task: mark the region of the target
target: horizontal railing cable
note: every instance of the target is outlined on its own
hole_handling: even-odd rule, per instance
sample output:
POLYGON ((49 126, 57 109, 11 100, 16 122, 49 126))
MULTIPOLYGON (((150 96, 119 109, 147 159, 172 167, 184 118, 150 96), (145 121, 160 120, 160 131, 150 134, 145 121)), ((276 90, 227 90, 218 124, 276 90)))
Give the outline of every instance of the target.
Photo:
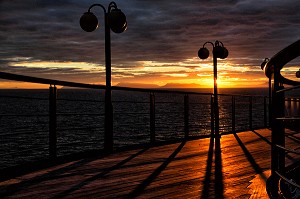
POLYGON ((104 100, 87 100, 73 99, 68 99, 58 98, 57 101, 62 101, 77 102, 87 102, 100 103, 104 103, 104 100))
POLYGON ((288 148, 278 145, 275 146, 277 147, 287 152, 288 152, 300 155, 300 151, 297 151, 293 149, 288 148))
POLYGON ((48 130, 36 130, 32 131, 28 130, 26 131, 22 130, 24 131, 16 131, 12 133, 1 133, 1 136, 13 136, 17 135, 32 134, 47 133, 48 133, 48 130))
POLYGON ((277 90, 276 93, 284 92, 296 89, 300 88, 300 85, 298 85, 288 88, 277 90))
POLYGON ((30 97, 16 96, 9 96, 5 95, 7 96, 1 95, 0 94, 0 98, 11 98, 20 99, 35 100, 50 100, 48 98, 44 98, 30 97))
POLYGON ((151 113, 147 112, 126 112, 116 111, 113 113, 117 114, 128 115, 148 115, 151 113))
POLYGON ((55 115, 60 116, 76 116, 74 115, 81 116, 101 116, 104 114, 96 113, 58 113, 55 115))
POLYGON ((0 117, 46 117, 50 115, 47 114, 0 114, 0 117))
POLYGON ((57 131, 72 131, 83 130, 87 130, 98 129, 102 127, 77 127, 75 128, 64 128, 66 129, 62 128, 58 128, 57 131))
POLYGON ((27 157, 28 153, 29 152, 39 152, 44 150, 45 151, 49 150, 46 148, 48 147, 37 146, 39 147, 34 146, 36 147, 31 147, 27 149, 23 149, 11 152, 7 152, 6 155, 10 155, 21 154, 25 154, 27 157))

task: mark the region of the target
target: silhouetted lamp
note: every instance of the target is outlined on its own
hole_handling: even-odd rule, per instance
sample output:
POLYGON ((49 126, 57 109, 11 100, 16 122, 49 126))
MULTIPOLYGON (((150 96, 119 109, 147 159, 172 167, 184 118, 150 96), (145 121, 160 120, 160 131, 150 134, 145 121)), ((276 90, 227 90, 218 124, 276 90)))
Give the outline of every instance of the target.
POLYGON ((83 14, 80 19, 80 25, 83 30, 87 32, 91 32, 97 29, 99 26, 97 17, 91 12, 91 9, 96 6, 98 6, 102 8, 104 12, 105 41, 105 57, 106 79, 105 102, 105 121, 104 144, 104 148, 107 152, 111 152, 113 149, 113 112, 111 96, 111 49, 110 34, 110 30, 116 33, 120 33, 124 32, 127 28, 127 23, 125 14, 118 8, 115 2, 110 2, 108 8, 107 12, 103 5, 99 4, 94 4, 89 7, 88 11, 83 14))
MULTIPOLYGON (((107 22, 111 30, 116 33, 120 33, 124 32, 127 28, 127 23, 125 14, 119 9, 117 7, 115 3, 111 4, 110 5, 109 9, 109 13, 105 12, 107 16, 107 22)), ((92 6, 91 6, 88 11, 84 13, 80 19, 80 24, 81 28, 87 32, 91 32, 97 29, 99 25, 97 17, 93 14, 90 10, 92 6)), ((100 4, 94 4, 94 6, 99 5, 100 4)))
POLYGON ((269 59, 270 58, 265 58, 263 62, 261 64, 261 69, 264 70, 265 65, 268 63, 269 59))
POLYGON ((214 123, 215 121, 214 127, 215 135, 218 136, 219 136, 219 115, 218 98, 217 79, 217 58, 223 59, 227 58, 229 53, 227 49, 224 46, 222 42, 218 41, 214 42, 216 43, 208 42, 206 42, 204 43, 202 48, 199 49, 198 53, 198 57, 201 59, 207 59, 209 56, 209 50, 204 46, 208 43, 212 45, 213 49, 213 59, 214 83, 214 119, 215 117, 214 123))
POLYGON ((214 57, 224 59, 228 57, 228 50, 224 47, 222 42, 216 40, 215 45, 211 42, 206 42, 203 46, 203 47, 199 49, 198 54, 199 58, 202 59, 207 59, 209 56, 209 50, 204 46, 208 43, 212 44, 213 48, 213 55, 214 57))

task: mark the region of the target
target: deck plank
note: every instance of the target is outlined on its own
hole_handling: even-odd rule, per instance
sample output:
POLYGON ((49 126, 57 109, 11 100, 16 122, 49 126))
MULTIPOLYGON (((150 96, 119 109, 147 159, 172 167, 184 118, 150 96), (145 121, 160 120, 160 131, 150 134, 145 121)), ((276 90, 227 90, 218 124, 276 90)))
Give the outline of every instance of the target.
MULTIPOLYGON (((121 152, 97 159, 93 158, 75 161, 34 172, 18 177, 0 183, 0 196, 4 198, 99 198, 267 198, 265 183, 270 174, 270 148, 271 134, 269 129, 260 129, 262 130, 251 131, 235 134, 223 135, 219 141, 208 138, 148 148, 121 152)), ((287 139, 287 143, 293 140, 287 139)))

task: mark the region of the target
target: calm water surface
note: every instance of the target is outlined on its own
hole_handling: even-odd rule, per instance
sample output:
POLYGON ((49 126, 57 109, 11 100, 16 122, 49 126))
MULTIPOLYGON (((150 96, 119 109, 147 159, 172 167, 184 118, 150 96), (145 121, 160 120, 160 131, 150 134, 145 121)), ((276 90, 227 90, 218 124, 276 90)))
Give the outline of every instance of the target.
MULTIPOLYGON (((48 90, 0 90, 0 144, 1 168, 16 164, 28 160, 33 159, 47 158, 48 154, 48 130, 49 126, 48 113, 49 109, 48 90)), ((59 89, 57 99, 57 130, 58 156, 91 149, 103 149, 104 113, 104 90, 59 89)), ((150 128, 149 93, 126 91, 113 91, 114 125, 114 141, 115 147, 125 146, 127 145, 148 143, 150 140, 150 128)), ((184 137, 184 94, 162 93, 157 93, 155 96, 155 114, 156 140, 161 141, 184 137)), ((189 95, 189 120, 190 136, 210 134, 211 103, 211 95, 189 95)), ((236 123, 236 130, 241 130, 248 128, 249 116, 249 97, 245 96, 241 97, 235 97, 236 105, 235 109, 236 123)), ((221 132, 226 132, 231 131, 232 105, 232 96, 219 96, 220 128, 221 132)), ((253 99, 253 127, 262 127, 264 119, 263 111, 264 109, 264 97, 257 97, 253 99)), ((268 89, 220 89, 219 93, 251 95, 268 95, 268 89)), ((195 91, 207 93, 211 93, 213 89, 192 89, 188 91, 195 91)))

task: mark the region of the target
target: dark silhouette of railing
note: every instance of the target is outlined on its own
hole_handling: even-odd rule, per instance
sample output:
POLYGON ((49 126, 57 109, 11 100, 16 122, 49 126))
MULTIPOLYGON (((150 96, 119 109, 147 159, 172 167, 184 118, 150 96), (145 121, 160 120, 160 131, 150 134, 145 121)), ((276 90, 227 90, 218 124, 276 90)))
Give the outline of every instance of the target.
MULTIPOLYGON (((112 87, 113 92, 120 93, 125 92, 127 96, 132 96, 131 99, 122 99, 122 97, 113 100, 114 110, 114 126, 115 131, 114 136, 115 149, 130 145, 146 144, 153 145, 159 142, 164 142, 205 137, 210 137, 212 131, 214 133, 213 118, 213 93, 205 93, 171 90, 166 90, 119 87, 112 87), (124 112, 124 106, 129 107, 130 112, 124 112), (126 133, 125 137, 119 133, 126 133), (141 129, 139 125, 146 127, 141 129), (145 131, 142 135, 139 131, 145 131)), ((104 97, 103 92, 106 86, 98 85, 93 85, 39 78, 0 72, 0 78, 17 81, 27 82, 50 85, 48 93, 44 90, 46 97, 42 98, 40 97, 26 96, 0 95, 0 99, 8 99, 12 98, 17 100, 21 99, 31 101, 35 100, 42 101, 46 107, 48 102, 48 109, 44 107, 42 111, 27 114, 16 111, 15 114, 4 114, 0 115, 0 119, 6 117, 18 118, 23 117, 41 117, 48 118, 48 124, 42 123, 43 129, 39 130, 30 130, 23 132, 10 132, 15 136, 18 134, 33 134, 33 131, 43 133, 49 133, 47 140, 43 140, 44 144, 38 143, 36 149, 33 147, 28 150, 36 150, 45 157, 45 150, 44 145, 48 143, 48 157, 53 160, 65 154, 58 154, 58 146, 63 151, 74 153, 69 149, 62 149, 67 146, 60 143, 69 138, 63 137, 66 131, 71 132, 84 131, 86 135, 91 136, 94 143, 92 146, 80 147, 84 137, 82 133, 77 137, 73 138, 73 147, 78 148, 79 152, 92 149, 103 150, 103 141, 104 121, 104 97), (63 86, 77 88, 92 89, 96 91, 100 91, 98 99, 71 99, 58 95, 66 89, 58 90, 56 86, 63 86), (77 113, 75 112, 64 112, 65 106, 61 102, 68 102, 72 108, 76 110, 75 106, 92 106, 92 112, 77 113), (87 125, 74 126, 83 118, 95 121, 98 121, 93 126, 87 125), (89 103, 89 105, 81 105, 81 103, 89 103), (67 127, 63 127, 64 122, 67 127)), ((268 110, 267 97, 263 96, 233 95, 219 94, 220 108, 220 130, 221 134, 229 133, 257 128, 268 127, 268 110), (245 107, 248 107, 248 113, 245 113, 245 107)), ((0 129, 1 134, 6 133, 0 129)), ((87 145, 91 145, 89 140, 87 145)), ((8 156, 16 156, 16 154, 10 155, 8 156)), ((38 123, 32 126, 38 126, 38 123)))
MULTIPOLYGON (((286 146, 285 141, 286 137, 292 138, 294 134, 290 135, 286 130, 287 127, 296 133, 299 133, 300 127, 299 123, 300 119, 299 109, 300 105, 299 97, 292 98, 285 98, 285 94, 290 91, 295 90, 300 88, 300 81, 296 81, 285 78, 281 73, 281 70, 286 64, 300 55, 300 39, 279 52, 270 59, 266 58, 262 65, 262 68, 269 79, 270 99, 270 123, 272 131, 271 158, 271 175, 267 182, 267 188, 270 198, 282 198, 281 194, 285 198, 298 198, 300 190, 299 180, 300 178, 300 165, 298 160, 288 166, 286 164, 286 157, 291 157, 291 154, 300 156, 299 147, 294 149, 289 146, 286 146), (291 103, 296 103, 296 107, 291 108, 291 103), (285 88, 283 85, 292 86, 285 88)), ((293 138, 296 146, 300 144, 299 140, 293 138)))

